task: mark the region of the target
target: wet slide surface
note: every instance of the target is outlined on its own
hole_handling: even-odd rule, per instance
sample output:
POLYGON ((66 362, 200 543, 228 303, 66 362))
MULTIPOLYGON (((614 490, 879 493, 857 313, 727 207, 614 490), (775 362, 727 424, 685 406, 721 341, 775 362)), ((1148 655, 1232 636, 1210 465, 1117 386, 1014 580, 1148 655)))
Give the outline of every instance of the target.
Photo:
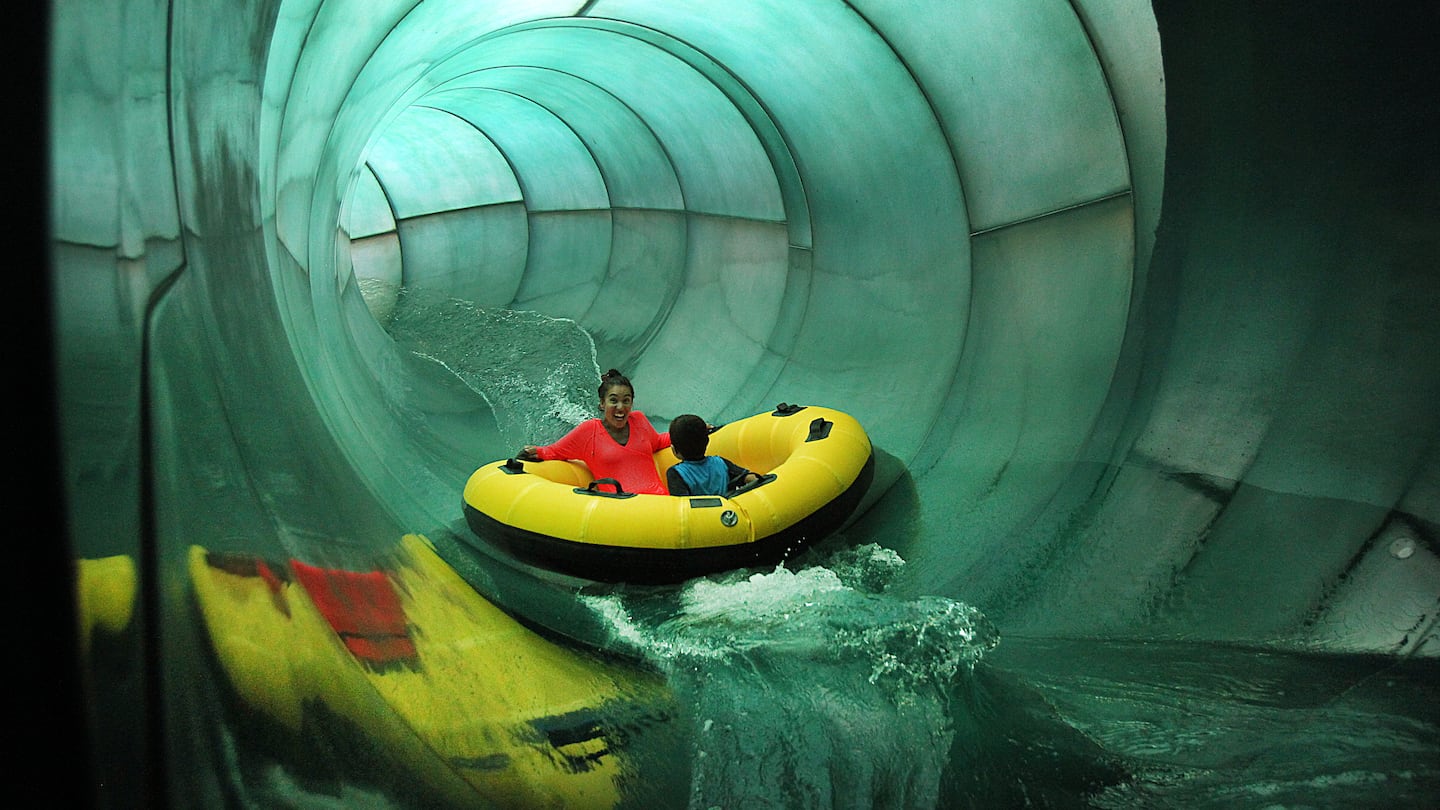
MULTIPOLYGON (((93 792, 102 806, 505 803, 528 807, 579 790, 590 807, 1423 806, 1440 788, 1436 618, 1440 613, 1440 353, 1440 171, 1436 59, 1420 40, 1440 22, 1427 3, 1270 9, 1269 4, 890 3, 430 3, 353 13, 332 2, 57 10, 51 23, 52 263, 62 462, 70 558, 134 561, 133 610, 99 608, 84 649, 93 792), (659 424, 686 410, 723 422, 787 401, 839 407, 861 419, 877 448, 876 480, 854 523, 791 565, 660 589, 601 586, 518 566, 471 536, 460 518, 459 490, 471 470, 590 415, 597 371, 614 365, 636 380, 637 406, 659 424), (497 634, 522 639, 546 672, 576 672, 563 698, 542 684, 461 724, 466 690, 493 694, 501 670, 473 652, 497 634), (287 569, 368 583, 337 608, 287 569), (409 643, 430 640, 383 666, 354 651, 409 643), (197 567, 198 549, 244 563, 239 570, 197 567), (313 602, 330 624, 294 625, 313 602)), ((99 585, 89 606, 126 603, 99 585)))

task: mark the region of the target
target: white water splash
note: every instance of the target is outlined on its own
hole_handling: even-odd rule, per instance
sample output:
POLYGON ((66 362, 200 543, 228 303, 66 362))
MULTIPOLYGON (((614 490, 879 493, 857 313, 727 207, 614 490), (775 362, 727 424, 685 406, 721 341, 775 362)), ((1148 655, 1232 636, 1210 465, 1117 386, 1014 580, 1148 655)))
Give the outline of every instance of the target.
POLYGON ((397 297, 385 328, 399 346, 443 366, 490 404, 502 439, 516 450, 523 445, 552 442, 592 414, 599 377, 593 339, 574 321, 523 311, 484 308, 463 299, 433 295, 405 287, 397 297))
POLYGON ((659 611, 653 604, 632 604, 617 595, 584 598, 612 629, 614 643, 646 657, 662 670, 691 716, 693 746, 691 807, 934 808, 953 735, 948 696, 998 637, 981 614, 965 604, 937 597, 903 600, 882 593, 904 561, 879 546, 865 546, 832 558, 825 564, 692 581, 659 611))

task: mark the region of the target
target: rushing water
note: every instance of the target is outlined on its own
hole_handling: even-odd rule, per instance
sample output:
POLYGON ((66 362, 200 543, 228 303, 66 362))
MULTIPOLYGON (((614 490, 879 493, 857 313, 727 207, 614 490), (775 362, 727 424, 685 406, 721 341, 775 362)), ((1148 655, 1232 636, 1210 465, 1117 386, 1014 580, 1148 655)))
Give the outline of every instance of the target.
POLYGON ((1083 798, 1086 806, 1109 808, 1360 808, 1435 807, 1440 799, 1440 663, 1434 660, 1290 653, 1222 646, 1161 643, 1010 639, 990 658, 999 676, 1029 683, 1065 722, 1125 764, 1127 778, 1083 798))
POLYGON ((860 808, 1040 807, 1269 808, 1433 807, 1440 790, 1440 665, 1432 659, 1306 654, 1203 644, 1001 637, 975 608, 939 596, 905 600, 887 592, 904 561, 879 545, 842 546, 840 550, 774 569, 694 581, 676 591, 588 597, 623 647, 638 652, 663 670, 686 709, 679 732, 689 761, 687 807, 860 808))
POLYGON ((688 807, 923 808, 937 807, 954 731, 950 715, 950 690, 998 639, 978 610, 940 596, 901 601, 874 589, 899 559, 878 545, 847 550, 826 563, 696 580, 673 593, 592 597, 589 604, 610 622, 617 644, 658 666, 685 708, 682 733, 691 741, 688 807))
POLYGON ((527 444, 551 441, 593 414, 599 375, 592 338, 572 320, 551 318, 532 312, 484 308, 466 300, 405 288, 400 290, 385 320, 385 327, 396 343, 420 358, 441 365, 491 404, 506 451, 527 444))

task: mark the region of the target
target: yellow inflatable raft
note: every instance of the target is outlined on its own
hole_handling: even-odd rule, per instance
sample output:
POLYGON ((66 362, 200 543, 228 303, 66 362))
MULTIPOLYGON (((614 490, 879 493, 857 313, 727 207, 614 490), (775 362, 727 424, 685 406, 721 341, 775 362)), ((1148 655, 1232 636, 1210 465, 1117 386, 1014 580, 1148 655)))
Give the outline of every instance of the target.
MULTIPOLYGON (((867 435, 855 418, 831 408, 780 404, 776 409, 721 426, 710 437, 709 452, 763 475, 759 481, 723 497, 677 497, 615 492, 613 487, 597 485, 584 463, 561 461, 527 462, 511 459, 488 464, 472 474, 464 490, 463 506, 468 524, 477 536, 530 563, 586 579, 659 584, 736 568, 776 564, 831 534, 849 517, 873 479, 873 450, 867 435)), ((656 454, 655 462, 661 478, 678 460, 669 448, 656 454)))
POLYGON ((441 561, 425 537, 407 535, 393 569, 350 571, 190 548, 189 567, 195 597, 213 648, 237 696, 248 707, 298 734, 324 727, 315 717, 340 718, 369 741, 355 750, 378 750, 407 773, 408 800, 425 806, 461 807, 610 809, 620 802, 634 766, 626 761, 626 741, 642 730, 667 722, 674 706, 658 676, 554 643, 534 633, 483 598, 441 561))

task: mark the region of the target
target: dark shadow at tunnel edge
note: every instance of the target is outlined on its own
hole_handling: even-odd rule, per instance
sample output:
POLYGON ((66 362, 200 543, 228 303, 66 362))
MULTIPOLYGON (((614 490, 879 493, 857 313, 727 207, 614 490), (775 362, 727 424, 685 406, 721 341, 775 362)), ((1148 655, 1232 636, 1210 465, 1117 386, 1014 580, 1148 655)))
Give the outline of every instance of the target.
POLYGON ((82 807, 93 806, 89 779, 74 776, 89 773, 93 763, 85 717, 74 592, 74 558, 65 540, 69 532, 61 476, 54 330, 49 205, 48 43, 51 4, 39 3, 12 9, 3 33, 5 95, 22 113, 6 123, 6 145, 12 157, 3 170, 5 192, 11 201, 5 217, 5 240, 11 253, 12 314, 5 321, 6 342, 21 358, 12 361, 13 386, 8 404, 17 457, 6 477, 10 505, 19 507, 17 527, 8 549, 15 581, 6 591, 13 632, 9 683, 17 710, 10 718, 12 730, 28 738, 6 756, 10 772, 25 777, 10 780, 10 799, 18 804, 82 807))

